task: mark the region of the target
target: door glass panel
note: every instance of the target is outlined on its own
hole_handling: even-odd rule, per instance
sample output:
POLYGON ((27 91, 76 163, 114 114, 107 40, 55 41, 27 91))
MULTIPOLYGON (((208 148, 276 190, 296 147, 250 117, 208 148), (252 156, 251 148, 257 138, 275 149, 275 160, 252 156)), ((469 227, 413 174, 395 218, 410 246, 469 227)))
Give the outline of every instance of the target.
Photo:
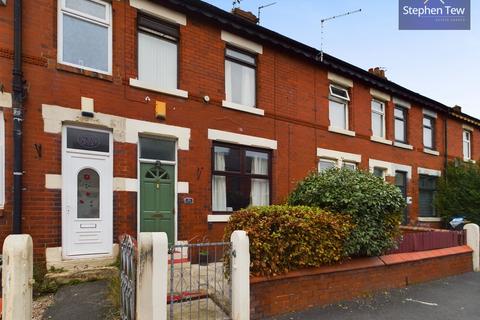
POLYGON ((166 170, 162 168, 155 167, 150 170, 145 174, 145 178, 150 179, 151 179, 170 180, 170 176, 166 170))
POLYGON ((175 161, 175 141, 158 139, 145 137, 140 137, 140 157, 143 159, 149 159, 171 161, 175 161))
POLYGON ((86 150, 90 151, 105 152, 109 152, 109 133, 105 132, 93 131, 75 128, 67 128, 67 148, 72 149, 86 150))
POLYGON ((88 168, 80 171, 77 178, 77 218, 82 219, 97 219, 100 217, 99 210, 99 204, 100 182, 99 175, 94 169, 88 168))

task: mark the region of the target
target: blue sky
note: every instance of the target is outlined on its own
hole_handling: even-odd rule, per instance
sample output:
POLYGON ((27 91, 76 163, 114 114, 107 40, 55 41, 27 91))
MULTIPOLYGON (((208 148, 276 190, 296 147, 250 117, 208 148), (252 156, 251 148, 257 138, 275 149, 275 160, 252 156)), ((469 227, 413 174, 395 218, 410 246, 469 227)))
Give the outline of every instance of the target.
MULTIPOLYGON (((470 115, 480 118, 480 99, 476 96, 480 89, 480 34, 478 26, 480 19, 480 1, 472 0, 472 31, 398 31, 398 0, 243 0, 241 8, 257 13, 258 6, 276 1, 276 5, 263 10, 261 25, 299 41, 319 49, 321 44, 320 19, 361 8, 361 13, 331 21, 326 24, 324 48, 326 52, 355 65, 365 69, 376 66, 385 67, 389 79, 412 90, 450 106, 458 104, 470 115)), ((206 0, 210 3, 228 11, 232 8, 232 0, 206 0)))

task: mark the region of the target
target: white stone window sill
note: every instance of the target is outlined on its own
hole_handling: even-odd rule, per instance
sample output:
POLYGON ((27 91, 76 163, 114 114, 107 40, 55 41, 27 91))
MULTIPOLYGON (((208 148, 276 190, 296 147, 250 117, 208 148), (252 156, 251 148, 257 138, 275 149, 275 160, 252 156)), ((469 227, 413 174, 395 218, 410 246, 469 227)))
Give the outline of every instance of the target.
POLYGON ((208 223, 225 223, 229 221, 230 217, 230 215, 208 215, 208 223))
POLYGON ((182 98, 188 98, 188 92, 183 90, 177 89, 162 88, 154 84, 149 83, 136 79, 134 79, 130 78, 129 82, 130 86, 157 92, 165 94, 182 98))
POLYGON ((439 217, 418 217, 418 221, 421 222, 439 222, 443 221, 443 219, 439 217))
POLYGON ((464 158, 463 161, 469 163, 475 164, 477 162, 475 160, 464 158))
POLYGON ((222 103, 222 105, 223 107, 239 111, 255 114, 257 115, 264 116, 264 110, 262 109, 257 108, 239 104, 223 100, 222 103))
POLYGON ((395 142, 392 144, 396 147, 402 148, 404 149, 413 150, 413 146, 408 144, 406 144, 399 142, 395 142))
POLYGON ((437 151, 433 150, 425 148, 424 148, 423 152, 431 155, 438 156, 441 154, 437 151))
POLYGON ((356 135, 357 134, 353 131, 348 130, 341 128, 330 126, 328 127, 328 131, 345 135, 352 136, 352 137, 356 135))
POLYGON ((392 145, 393 142, 390 140, 388 140, 382 137, 372 136, 370 138, 371 142, 372 141, 388 145, 392 145))

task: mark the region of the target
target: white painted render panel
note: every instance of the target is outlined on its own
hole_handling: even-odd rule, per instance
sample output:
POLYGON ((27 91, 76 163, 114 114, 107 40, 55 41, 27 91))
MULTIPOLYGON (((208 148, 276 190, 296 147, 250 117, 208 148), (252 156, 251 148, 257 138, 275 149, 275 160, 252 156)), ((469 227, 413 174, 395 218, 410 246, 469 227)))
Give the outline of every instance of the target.
POLYGON ((328 75, 328 80, 329 80, 333 83, 349 88, 353 87, 353 81, 342 76, 329 72, 328 75))
POLYGON ((325 149, 321 148, 317 148, 317 155, 318 157, 331 159, 337 160, 341 159, 345 161, 349 161, 357 163, 361 163, 361 155, 333 150, 325 149))
POLYGON ((175 23, 182 25, 187 25, 187 19, 185 15, 162 6, 152 2, 153 1, 139 0, 130 0, 130 6, 142 11, 146 12, 158 17, 169 21, 175 23))
POLYGON ((226 42, 230 43, 236 46, 244 49, 250 51, 260 54, 264 53, 263 52, 263 46, 261 45, 231 33, 222 30, 221 35, 221 39, 226 42))
POLYGON ((208 139, 211 140, 220 141, 230 143, 238 144, 248 146, 257 147, 275 150, 277 149, 277 141, 259 137, 240 134, 212 129, 208 129, 208 139))

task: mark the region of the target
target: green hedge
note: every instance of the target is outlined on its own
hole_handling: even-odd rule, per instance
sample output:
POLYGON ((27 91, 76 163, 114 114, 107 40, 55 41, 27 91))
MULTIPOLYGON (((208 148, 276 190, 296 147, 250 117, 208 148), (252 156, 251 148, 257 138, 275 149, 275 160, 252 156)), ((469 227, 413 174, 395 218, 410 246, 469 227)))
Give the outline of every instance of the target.
POLYGON ((399 227, 401 219, 401 213, 406 204, 398 188, 367 172, 359 170, 337 169, 330 169, 320 173, 313 173, 299 183, 288 199, 289 205, 301 205, 317 207, 333 212, 349 214, 355 226, 351 236, 347 242, 347 253, 351 256, 379 256, 396 245, 395 239, 400 235, 399 227))
POLYGON ((477 164, 465 163, 460 160, 449 162, 445 176, 439 180, 436 197, 436 205, 437 213, 448 222, 455 216, 463 216, 468 220, 480 225, 480 166, 477 164))
MULTIPOLYGON (((252 274, 269 276, 283 273, 293 270, 336 263, 347 258, 344 246, 345 239, 349 237, 353 226, 348 215, 339 215, 330 213, 317 208, 284 206, 270 206, 268 207, 253 207, 236 212, 231 217, 225 232, 225 240, 229 241, 231 233, 236 230, 243 230, 247 232, 250 242, 251 268, 252 274)), ((229 264, 227 256, 227 265, 229 264)))

